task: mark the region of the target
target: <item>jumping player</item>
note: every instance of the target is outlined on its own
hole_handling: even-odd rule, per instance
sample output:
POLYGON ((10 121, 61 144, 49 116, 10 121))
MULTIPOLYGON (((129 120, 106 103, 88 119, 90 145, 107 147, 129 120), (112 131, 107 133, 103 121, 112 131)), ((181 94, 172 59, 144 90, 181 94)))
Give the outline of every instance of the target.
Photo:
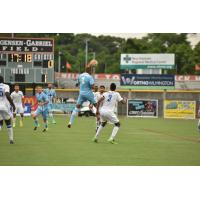
POLYGON ((10 144, 14 144, 13 135, 13 130, 11 122, 11 119, 10 106, 12 106, 14 112, 15 110, 15 106, 10 96, 10 89, 8 85, 4 84, 4 80, 2 76, 0 76, 0 123, 2 126, 4 120, 7 126, 7 128, 10 144), (9 105, 8 103, 9 101, 9 105))
POLYGON ((78 98, 76 106, 72 112, 69 123, 68 124, 68 128, 71 128, 72 123, 73 123, 76 116, 79 111, 81 106, 83 102, 88 101, 90 102, 90 109, 92 109, 93 105, 96 105, 96 101, 95 101, 93 92, 92 90, 94 86, 94 80, 92 76, 90 75, 91 73, 91 67, 87 67, 85 72, 79 75, 78 79, 78 83, 80 87, 79 97, 78 98))
POLYGON ((114 112, 115 106, 117 102, 120 102, 124 104, 127 103, 123 99, 118 92, 115 92, 116 88, 116 84, 114 83, 113 82, 110 86, 110 91, 107 92, 103 94, 103 97, 101 97, 97 104, 97 114, 100 114, 101 122, 101 124, 97 131, 93 141, 97 143, 98 142, 98 138, 100 134, 100 133, 105 126, 107 122, 108 121, 109 121, 115 125, 113 129, 112 133, 108 141, 109 142, 113 144, 117 144, 114 140, 115 137, 119 129, 120 125, 120 124, 119 120, 114 112), (99 107, 102 102, 102 106, 99 111, 99 107))
POLYGON ((20 127, 23 127, 23 123, 24 111, 24 107, 23 102, 24 96, 22 91, 20 91, 19 85, 16 84, 14 88, 14 90, 11 94, 11 98, 12 98, 16 108, 15 112, 13 112, 13 127, 17 126, 16 125, 16 114, 19 113, 20 115, 20 127))
POLYGON ((53 90, 53 86, 50 82, 48 85, 48 88, 44 90, 44 92, 48 97, 49 101, 48 106, 49 112, 49 116, 51 119, 53 124, 56 124, 56 122, 54 118, 52 110, 53 108, 53 103, 56 97, 56 93, 54 89, 53 90))
POLYGON ((43 88, 41 86, 37 86, 36 89, 36 96, 38 103, 38 107, 36 111, 34 112, 32 116, 34 120, 34 130, 37 130, 39 124, 38 123, 38 116, 41 115, 42 115, 42 116, 44 123, 44 127, 43 132, 46 132, 48 129, 48 124, 47 120, 48 116, 48 101, 49 103, 48 96, 43 92, 43 88))

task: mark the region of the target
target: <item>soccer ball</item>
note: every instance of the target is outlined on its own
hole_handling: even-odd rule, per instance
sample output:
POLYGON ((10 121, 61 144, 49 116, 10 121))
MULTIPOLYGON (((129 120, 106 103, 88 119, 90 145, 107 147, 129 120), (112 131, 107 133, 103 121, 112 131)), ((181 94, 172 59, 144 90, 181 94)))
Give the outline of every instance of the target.
POLYGON ((89 62, 89 67, 96 67, 98 65, 98 61, 94 59, 89 62))

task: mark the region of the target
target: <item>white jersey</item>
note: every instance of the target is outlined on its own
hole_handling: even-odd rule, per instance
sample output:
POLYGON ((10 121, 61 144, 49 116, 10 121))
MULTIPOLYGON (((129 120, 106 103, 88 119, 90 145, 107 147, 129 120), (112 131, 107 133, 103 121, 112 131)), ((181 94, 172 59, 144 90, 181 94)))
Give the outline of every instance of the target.
POLYGON ((123 100, 123 99, 119 93, 114 91, 110 91, 103 94, 103 95, 105 99, 104 100, 102 105, 101 110, 107 110, 113 112, 114 112, 116 108, 116 104, 121 101, 123 100))
POLYGON ((22 100, 24 97, 23 92, 22 91, 18 91, 18 92, 15 91, 11 93, 11 98, 13 99, 13 103, 17 106, 22 105, 22 100))
POLYGON ((9 85, 1 83, 0 84, 0 111, 4 110, 3 111, 7 110, 6 111, 10 109, 10 107, 9 103, 5 94, 6 92, 10 92, 10 88, 9 85))
POLYGON ((100 93, 98 92, 93 92, 95 101, 98 102, 98 97, 100 93))

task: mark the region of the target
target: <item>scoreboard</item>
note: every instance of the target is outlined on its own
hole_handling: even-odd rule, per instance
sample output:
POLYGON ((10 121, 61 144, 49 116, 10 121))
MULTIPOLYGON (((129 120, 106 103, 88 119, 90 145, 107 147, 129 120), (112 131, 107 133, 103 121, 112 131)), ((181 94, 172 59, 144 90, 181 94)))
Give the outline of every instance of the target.
POLYGON ((4 77, 4 81, 7 83, 47 83, 54 82, 54 40, 47 38, 0 38, 0 75, 4 77))

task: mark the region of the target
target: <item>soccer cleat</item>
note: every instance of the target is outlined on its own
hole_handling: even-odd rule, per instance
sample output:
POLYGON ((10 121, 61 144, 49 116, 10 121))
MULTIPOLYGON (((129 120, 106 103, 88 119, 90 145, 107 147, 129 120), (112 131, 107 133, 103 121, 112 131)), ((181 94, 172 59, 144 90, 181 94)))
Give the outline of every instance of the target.
POLYGON ((42 132, 47 132, 48 128, 44 128, 42 132))
POLYGON ((36 131, 38 127, 34 127, 34 129, 32 130, 36 131))
POLYGON ((17 127, 16 126, 15 122, 14 124, 13 122, 13 128, 17 127))
POLYGON ((71 128, 71 124, 68 124, 68 128, 71 128))
POLYGON ((14 144, 14 141, 12 140, 10 140, 10 144, 14 144))
POLYGON ((116 143, 114 139, 109 139, 108 142, 112 144, 118 144, 117 141, 116 143))
POLYGON ((96 143, 98 143, 98 139, 94 137, 92 141, 96 143))
POLYGON ((24 122, 20 121, 20 127, 23 127, 23 123, 24 122))

